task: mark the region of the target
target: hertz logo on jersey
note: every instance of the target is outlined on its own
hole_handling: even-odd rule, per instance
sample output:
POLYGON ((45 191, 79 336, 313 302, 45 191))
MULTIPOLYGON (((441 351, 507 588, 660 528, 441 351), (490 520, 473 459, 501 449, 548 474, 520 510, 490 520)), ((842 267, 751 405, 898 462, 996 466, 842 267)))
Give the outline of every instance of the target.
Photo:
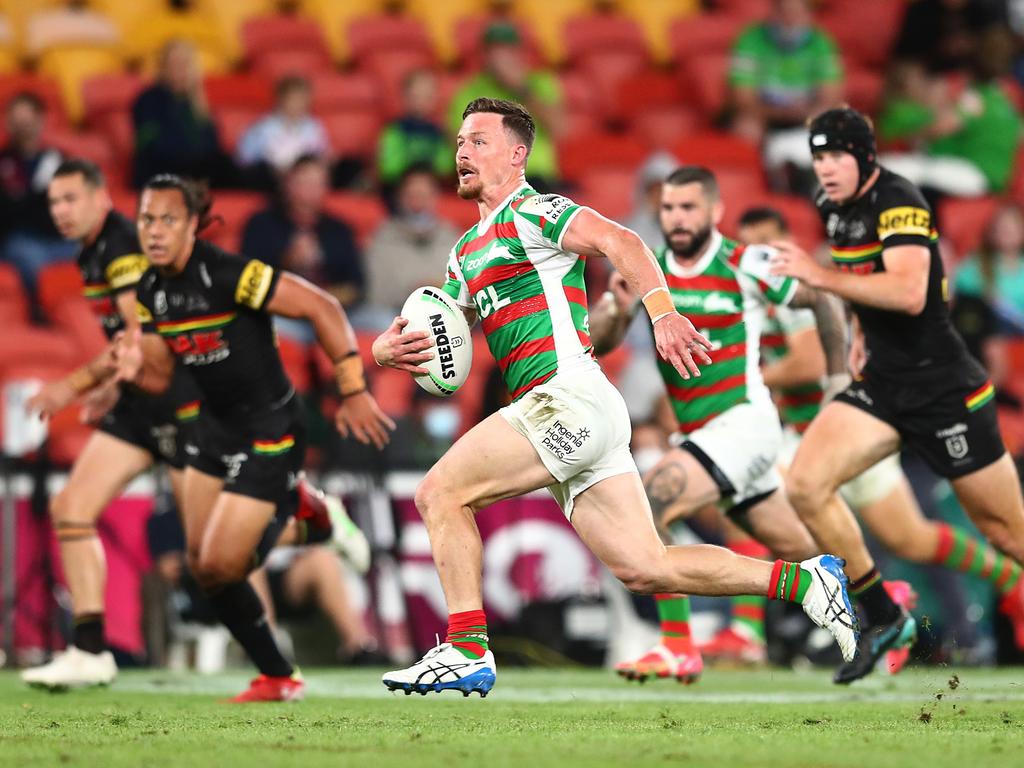
POLYGON ((110 263, 105 272, 106 279, 112 289, 116 290, 136 284, 149 265, 145 256, 138 254, 129 254, 117 258, 110 263))
POLYGON ((273 268, 258 260, 250 260, 244 269, 238 281, 235 293, 235 300, 237 304, 256 310, 261 308, 269 290, 273 274, 273 268))
POLYGON ((878 229, 879 238, 884 241, 888 237, 896 235, 910 235, 926 237, 930 236, 931 218, 930 213, 922 208, 910 206, 902 206, 883 210, 879 216, 878 229))

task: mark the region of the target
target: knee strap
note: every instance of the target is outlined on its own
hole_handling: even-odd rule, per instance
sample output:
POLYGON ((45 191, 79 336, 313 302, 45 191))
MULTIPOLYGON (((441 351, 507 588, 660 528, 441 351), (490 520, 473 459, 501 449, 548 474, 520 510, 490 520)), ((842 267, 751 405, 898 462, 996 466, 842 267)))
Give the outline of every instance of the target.
POLYGON ((85 522, 59 521, 54 524, 56 538, 61 542, 71 542, 91 539, 97 536, 96 526, 95 523, 85 522))

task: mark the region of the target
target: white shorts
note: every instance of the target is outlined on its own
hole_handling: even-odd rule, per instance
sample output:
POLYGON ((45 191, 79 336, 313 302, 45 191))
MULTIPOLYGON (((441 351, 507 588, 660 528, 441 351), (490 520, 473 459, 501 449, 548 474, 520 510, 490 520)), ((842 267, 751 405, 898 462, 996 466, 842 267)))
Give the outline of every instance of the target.
MULTIPOLYGON (((861 474, 840 487, 839 492, 848 505, 855 511, 880 500, 890 494, 899 483, 902 475, 902 469, 898 453, 894 453, 880 461, 861 474)), ((794 458, 802 436, 790 427, 785 427, 783 441, 783 448, 780 454, 779 465, 787 469, 794 458)))
POLYGON ((575 497, 601 480, 617 475, 638 472, 630 451, 631 426, 625 403, 621 395, 599 368, 584 371, 560 372, 499 412, 512 427, 530 441, 544 465, 558 482, 548 488, 570 521, 575 497))
POLYGON ((782 432, 777 412, 771 403, 743 403, 732 407, 703 426, 686 436, 675 436, 674 443, 690 442, 706 455, 714 467, 705 467, 723 490, 722 506, 727 509, 756 497, 772 493, 782 486, 781 478, 775 466, 782 442, 782 432), (731 484, 734 494, 723 495, 731 484), (725 478, 717 478, 715 468, 725 478))

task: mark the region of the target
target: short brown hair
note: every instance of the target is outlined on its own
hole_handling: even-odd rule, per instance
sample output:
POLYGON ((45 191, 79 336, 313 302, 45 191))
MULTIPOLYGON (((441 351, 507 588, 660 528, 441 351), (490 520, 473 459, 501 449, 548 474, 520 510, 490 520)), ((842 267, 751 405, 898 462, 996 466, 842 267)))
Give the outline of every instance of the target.
POLYGON ((474 113, 490 113, 502 115, 502 124, 506 131, 510 132, 527 147, 528 153, 532 150, 536 132, 536 128, 534 120, 527 109, 522 105, 514 101, 484 97, 474 99, 468 104, 463 113, 463 119, 474 113))
POLYGON ((695 183, 700 185, 705 196, 713 202, 721 199, 717 181, 713 173, 708 169, 702 166, 682 166, 671 173, 665 180, 665 185, 680 186, 695 183))

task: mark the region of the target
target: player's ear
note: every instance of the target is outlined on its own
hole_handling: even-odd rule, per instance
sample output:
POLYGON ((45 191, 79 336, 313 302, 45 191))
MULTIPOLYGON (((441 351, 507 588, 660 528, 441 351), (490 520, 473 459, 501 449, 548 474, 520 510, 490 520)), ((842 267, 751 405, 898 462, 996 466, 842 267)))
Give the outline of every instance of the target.
POLYGON ((716 199, 712 204, 712 223, 717 228, 719 226, 724 215, 724 204, 720 199, 716 199))
POLYGON ((514 165, 523 166, 525 169, 526 162, 528 157, 529 151, 525 144, 517 144, 513 146, 513 152, 512 159, 514 165))

